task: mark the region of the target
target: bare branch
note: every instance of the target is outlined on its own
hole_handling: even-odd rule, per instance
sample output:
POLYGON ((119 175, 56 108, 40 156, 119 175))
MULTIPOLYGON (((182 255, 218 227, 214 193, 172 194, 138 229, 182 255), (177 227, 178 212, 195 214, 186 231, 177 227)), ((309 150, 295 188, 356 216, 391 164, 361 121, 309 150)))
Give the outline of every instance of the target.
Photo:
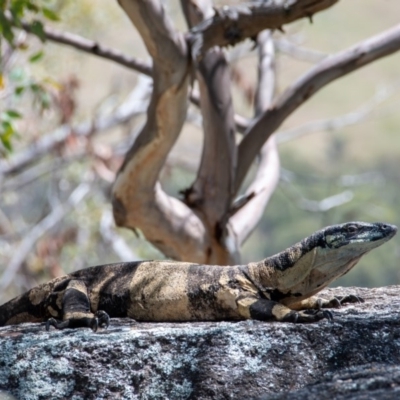
MULTIPOLYGON (((270 137, 260 151, 257 171, 254 179, 248 188, 245 195, 248 201, 237 210, 232 210, 233 214, 229 221, 237 242, 241 246, 255 228, 262 216, 265 208, 279 181, 279 174, 280 168, 279 157, 275 137, 270 137)), ((259 81, 257 86, 256 101, 256 115, 259 115, 269 107, 272 101, 275 90, 275 63, 274 44, 270 31, 264 31, 258 35, 259 57, 259 81)))
POLYGON ((308 211, 313 212, 324 212, 328 211, 333 208, 340 207, 340 206, 349 202, 354 198, 354 193, 350 190, 346 190, 318 201, 319 200, 312 200, 305 198, 301 192, 292 184, 291 180, 286 170, 286 174, 281 173, 283 177, 282 181, 287 189, 292 192, 291 197, 296 204, 298 208, 308 211))
MULTIPOLYGON (((146 63, 133 57, 128 56, 117 50, 104 46, 98 42, 87 39, 79 35, 67 32, 64 32, 45 26, 43 30, 46 38, 51 41, 69 46, 99 57, 110 60, 146 75, 152 76, 152 66, 146 63)), ((20 24, 24 30, 32 34, 32 25, 24 21, 20 24)))
POLYGON ((92 134, 104 131, 127 121, 136 115, 144 113, 146 109, 148 101, 148 86, 145 87, 140 79, 136 88, 135 87, 126 100, 111 114, 106 116, 101 115, 92 120, 87 120, 72 127, 69 125, 63 125, 47 135, 41 136, 37 141, 33 143, 26 149, 16 154, 8 160, 0 160, 0 176, 6 176, 15 173, 37 161, 42 157, 47 155, 64 143, 73 131, 76 136, 86 137, 92 134))
MULTIPOLYGON (((249 128, 250 124, 250 120, 238 114, 235 114, 234 117, 235 128, 239 133, 243 133, 249 128)), ((200 106, 200 93, 196 90, 192 90, 190 93, 189 98, 192 104, 197 105, 195 106, 200 106)))
POLYGON ((311 49, 305 48, 293 43, 288 40, 284 38, 280 38, 278 39, 274 39, 275 46, 279 52, 286 54, 294 58, 299 60, 308 62, 315 63, 319 62, 326 58, 329 54, 321 52, 311 49))
POLYGON ((256 37, 259 32, 266 29, 280 29, 283 25, 305 17, 310 17, 315 13, 326 9, 335 4, 339 0, 293 0, 289 1, 271 0, 267 2, 258 2, 238 5, 229 7, 227 6, 217 10, 215 16, 194 27, 191 31, 192 53, 193 59, 201 58, 207 50, 215 46, 221 46, 233 45, 245 39, 256 37))
POLYGON ((113 211, 117 225, 141 229, 146 238, 169 257, 180 259, 189 254, 192 259, 202 261, 206 259, 206 249, 209 244, 205 239, 205 230, 201 221, 192 210, 180 201, 165 194, 157 180, 169 152, 179 134, 186 117, 188 86, 190 73, 186 43, 183 36, 173 29, 160 2, 155 0, 149 1, 119 0, 120 4, 140 33, 149 52, 153 59, 153 69, 154 85, 152 97, 148 110, 146 123, 131 149, 128 153, 113 188, 113 211))
MULTIPOLYGON (((200 92, 200 101, 203 125, 204 139, 201 161, 196 179, 191 188, 186 191, 185 200, 190 206, 200 210, 211 231, 219 224, 229 208, 233 192, 234 174, 236 163, 236 151, 234 117, 230 88, 230 72, 224 53, 219 49, 213 49, 208 51, 201 61, 196 65, 200 92)), ((213 15, 212 2, 207 0, 183 1, 183 7, 190 26, 199 22, 203 17, 213 15)))
MULTIPOLYGON (((129 56, 119 51, 73 33, 58 30, 45 26, 44 27, 44 32, 46 39, 58 43, 67 45, 74 48, 103 58, 112 61, 148 76, 152 76, 152 66, 145 62, 129 56)), ((248 128, 249 122, 246 118, 235 114, 234 119, 235 117, 236 130, 242 133, 248 128)), ((190 97, 190 101, 194 104, 198 106, 200 105, 200 98, 198 92, 191 92, 190 97)), ((26 32, 31 33, 31 24, 22 21, 22 27, 26 32)))
POLYGON ((274 103, 272 107, 256 120, 239 146, 238 167, 236 186, 236 190, 239 189, 250 166, 263 144, 290 114, 320 89, 329 83, 351 72, 380 58, 400 50, 400 24, 383 33, 373 37, 335 55, 330 56, 318 64, 285 91, 274 103))
POLYGON ((54 208, 52 212, 48 215, 28 232, 14 253, 14 254, 0 279, 0 290, 5 290, 11 282, 35 244, 41 237, 59 222, 78 204, 79 204, 90 191, 90 185, 87 183, 81 183, 71 194, 66 204, 61 204, 54 208))
POLYGON ((317 132, 328 131, 332 132, 337 131, 347 126, 355 124, 373 116, 378 105, 385 101, 395 92, 399 90, 399 84, 394 84, 390 87, 378 90, 376 94, 366 103, 357 109, 344 115, 327 119, 312 121, 301 126, 276 133, 276 137, 278 144, 284 143, 305 135, 317 132))

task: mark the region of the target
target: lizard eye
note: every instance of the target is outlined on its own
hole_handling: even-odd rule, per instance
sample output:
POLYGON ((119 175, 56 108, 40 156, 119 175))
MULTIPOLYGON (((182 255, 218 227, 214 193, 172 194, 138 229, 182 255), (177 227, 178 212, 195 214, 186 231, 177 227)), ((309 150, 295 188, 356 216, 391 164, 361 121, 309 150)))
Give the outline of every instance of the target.
POLYGON ((357 227, 354 225, 349 225, 347 228, 347 232, 350 233, 355 233, 357 231, 357 227))

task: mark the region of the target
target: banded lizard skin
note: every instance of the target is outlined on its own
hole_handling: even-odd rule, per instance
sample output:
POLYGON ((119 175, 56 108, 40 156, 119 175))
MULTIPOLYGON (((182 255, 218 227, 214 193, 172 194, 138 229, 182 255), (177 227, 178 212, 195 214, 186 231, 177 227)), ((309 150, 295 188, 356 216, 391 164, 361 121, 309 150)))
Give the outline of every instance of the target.
POLYGON ((38 286, 0 306, 0 326, 28 322, 46 322, 46 328, 89 327, 96 331, 98 326, 108 327, 110 317, 129 317, 139 321, 194 321, 255 319, 268 321, 313 322, 326 318, 332 320, 332 313, 322 308, 337 307, 346 302, 357 302, 363 300, 355 296, 325 300, 319 299, 313 296, 333 281, 353 268, 363 255, 391 239, 397 232, 396 226, 382 223, 349 222, 344 224, 330 226, 318 231, 282 252, 258 262, 235 266, 215 266, 172 261, 147 261, 127 262, 98 266, 80 270, 38 286))

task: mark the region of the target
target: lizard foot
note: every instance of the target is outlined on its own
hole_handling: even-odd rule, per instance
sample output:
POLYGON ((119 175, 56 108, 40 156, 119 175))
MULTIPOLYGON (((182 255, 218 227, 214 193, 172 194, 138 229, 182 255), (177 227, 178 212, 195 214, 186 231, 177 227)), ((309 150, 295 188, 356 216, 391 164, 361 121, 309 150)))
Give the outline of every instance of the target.
POLYGON ((90 327, 95 333, 99 326, 103 328, 108 328, 110 319, 108 314, 104 311, 97 311, 94 317, 90 317, 70 318, 66 320, 62 321, 58 321, 53 318, 48 319, 46 323, 46 330, 49 331, 51 326, 55 327, 56 329, 60 329, 82 327, 90 327))
POLYGON ((350 303, 364 303, 365 301, 364 299, 358 296, 354 295, 347 295, 345 296, 336 296, 331 299, 327 300, 322 300, 320 304, 320 308, 340 308, 343 304, 350 303))
POLYGON ((330 311, 326 310, 322 310, 308 309, 309 310, 297 311, 293 311, 286 315, 282 321, 286 322, 301 323, 316 322, 323 319, 326 319, 333 322, 333 315, 330 311))

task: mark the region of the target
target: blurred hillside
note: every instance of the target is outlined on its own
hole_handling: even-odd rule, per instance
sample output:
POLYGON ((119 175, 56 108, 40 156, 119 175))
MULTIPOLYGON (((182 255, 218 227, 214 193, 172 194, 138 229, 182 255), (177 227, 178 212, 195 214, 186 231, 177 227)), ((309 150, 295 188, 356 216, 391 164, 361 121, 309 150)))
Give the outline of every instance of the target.
MULTIPOLYGON (((289 118, 279 132, 282 173, 281 182, 268 207, 257 231, 250 237, 243 250, 243 262, 258 260, 282 250, 323 226, 351 220, 384 221, 400 225, 399 203, 400 199, 400 57, 399 53, 366 67, 335 82, 319 92, 289 118), (359 122, 336 128, 331 121, 343 121, 350 112, 359 122), (304 125, 317 120, 325 121, 324 128, 312 131, 304 125), (335 198, 344 204, 333 208, 335 198), (288 135, 299 135, 286 142, 288 135), (302 133, 296 128, 305 126, 302 133)), ((8 229, 0 233, 0 271, 8 266, 22 239, 53 205, 55 197, 64 202, 74 186, 84 178, 91 181, 90 192, 63 220, 32 246, 21 272, 3 296, 9 298, 24 288, 55 275, 92 265, 119 261, 120 257, 114 252, 102 233, 102 226, 110 210, 109 197, 113 174, 100 173, 102 164, 82 154, 57 165, 47 159, 50 170, 24 183, 12 176, 1 182, 0 209, 8 229)), ((287 26, 286 34, 276 33, 276 38, 283 48, 278 47, 278 92, 283 90, 324 55, 339 51, 397 24, 400 8, 399 0, 353 0, 345 1, 314 17, 313 24, 303 21, 287 26), (290 56, 284 49, 285 42, 305 49, 299 57, 290 56)), ((49 42, 44 45, 44 58, 31 66, 30 73, 40 79, 50 78, 56 82, 76 81, 73 97, 75 104, 71 124, 77 124, 114 109, 130 92, 138 81, 138 74, 119 65, 49 42)), ((144 60, 149 60, 141 40, 116 2, 104 0, 75 2, 65 0, 57 5, 62 21, 54 27, 76 33, 144 60)), ((357 267, 336 283, 342 285, 374 286, 400 283, 400 234, 389 243, 365 257, 357 267)), ((202 138, 201 129, 195 123, 187 124, 171 155, 162 177, 163 184, 169 192, 176 195, 191 184, 199 161, 202 138)), ((93 139, 89 152, 103 155, 100 161, 109 160, 109 170, 115 172, 131 142, 131 134, 143 124, 143 114, 131 121, 104 131, 93 139)), ((55 129, 60 119, 59 111, 50 110, 38 115, 28 99, 16 105, 25 116, 19 127, 20 137, 15 143, 14 153, 18 153, 29 141, 55 129)), ((246 88, 254 89, 256 74, 256 54, 252 52, 233 63, 238 78, 233 88, 235 106, 238 113, 250 117, 250 105, 246 98, 246 88)), ((126 230, 120 229, 116 232, 125 240, 137 258, 161 258, 161 254, 141 238, 126 230)), ((185 29, 177 1, 170 1, 168 7, 180 29, 185 29)), ((43 47, 38 40, 30 38, 26 57, 43 47)), ((231 58, 237 59, 238 48, 229 50, 231 58)), ((71 149, 78 144, 71 142, 71 149)))

